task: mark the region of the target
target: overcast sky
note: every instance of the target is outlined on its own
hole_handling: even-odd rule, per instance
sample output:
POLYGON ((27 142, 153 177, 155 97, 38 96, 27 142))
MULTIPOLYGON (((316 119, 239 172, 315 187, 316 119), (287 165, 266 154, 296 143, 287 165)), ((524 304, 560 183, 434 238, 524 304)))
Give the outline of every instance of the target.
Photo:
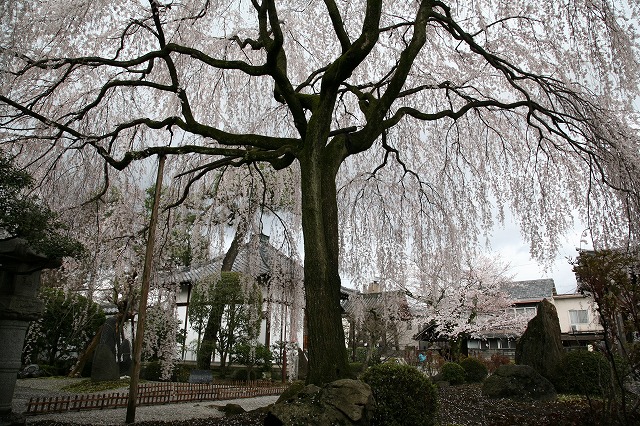
POLYGON ((515 276, 515 280, 530 280, 546 278, 553 278, 557 292, 561 294, 574 292, 576 288, 576 279, 568 260, 577 257, 577 247, 590 248, 583 240, 581 244, 581 236, 583 229, 576 225, 574 233, 563 238, 564 243, 556 257, 551 269, 546 270, 531 258, 528 245, 521 236, 520 229, 510 219, 505 219, 504 227, 497 226, 494 230, 491 240, 492 254, 498 256, 501 261, 510 266, 509 272, 515 276))

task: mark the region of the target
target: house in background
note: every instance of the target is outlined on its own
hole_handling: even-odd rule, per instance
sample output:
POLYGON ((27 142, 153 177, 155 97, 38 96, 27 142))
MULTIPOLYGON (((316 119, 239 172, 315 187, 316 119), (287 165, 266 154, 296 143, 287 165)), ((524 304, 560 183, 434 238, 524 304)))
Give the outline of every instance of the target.
MULTIPOLYGON (((515 358, 516 343, 526 327, 528 321, 536 315, 538 303, 545 299, 552 303, 556 307, 561 331, 561 338, 563 346, 568 349, 585 347, 603 340, 603 329, 595 312, 595 303, 591 297, 580 294, 557 294, 553 279, 539 279, 537 280, 517 281, 509 284, 505 291, 513 301, 513 305, 507 309, 507 313, 520 320, 515 322, 519 327, 489 327, 473 334, 467 341, 468 356, 489 358, 494 354, 500 354, 512 359, 515 358)), ((432 324, 423 328, 415 337, 418 342, 418 348, 424 350, 431 347, 441 348, 446 346, 446 342, 438 341, 437 331, 432 324)))
POLYGON ((365 349, 367 362, 371 356, 378 356, 382 358, 399 357, 404 357, 407 346, 414 348, 415 343, 412 338, 414 333, 411 322, 412 316, 407 302, 406 295, 403 291, 381 291, 380 285, 376 282, 372 282, 364 293, 344 288, 342 290, 343 297, 342 304, 346 342, 351 360, 356 362, 358 355, 358 348, 365 349))
MULTIPOLYGON (((536 315, 538 303, 545 299, 551 301, 556 292, 555 285, 553 279, 539 279, 537 280, 516 281, 509 284, 504 290, 513 302, 513 306, 507 309, 507 313, 521 319, 520 323, 526 327, 527 321, 536 315)), ((496 352, 513 359, 515 355, 516 342, 524 330, 517 328, 490 328, 476 333, 468 339, 467 344, 469 356, 481 356, 487 359, 496 352)))
MULTIPOLYGON (((260 234, 255 236, 239 248, 238 253, 231 270, 253 278, 261 285, 263 300, 263 319, 258 342, 268 347, 278 341, 282 341, 302 345, 304 304, 303 271, 301 264, 272 245, 268 236, 260 234)), ((191 327, 188 311, 192 291, 197 282, 212 276, 219 276, 224 254, 207 263, 175 271, 162 277, 163 282, 177 284, 177 316, 186 335, 186 347, 180 350, 183 361, 196 361, 196 354, 191 344, 199 338, 191 327)), ((290 367, 295 369, 296 363, 290 362, 290 367)))
MULTIPOLYGON (((553 279, 541 279, 515 282, 506 291, 514 299, 514 305, 510 309, 514 315, 522 315, 528 320, 537 314, 537 304, 545 299, 552 303, 556 308, 560 327, 562 344, 566 349, 583 348, 603 340, 603 329, 595 312, 595 303, 592 297, 577 293, 557 295, 553 279)), ((494 353, 500 353, 511 358, 515 358, 515 343, 524 330, 488 330, 482 332, 475 338, 469 340, 469 355, 489 357, 494 353)))
POLYGON ((577 293, 569 294, 554 295, 552 302, 555 306, 557 311, 561 330, 561 337, 563 345, 566 349, 572 349, 583 348, 589 345, 602 341, 604 338, 604 330, 596 313, 595 303, 592 297, 577 293))

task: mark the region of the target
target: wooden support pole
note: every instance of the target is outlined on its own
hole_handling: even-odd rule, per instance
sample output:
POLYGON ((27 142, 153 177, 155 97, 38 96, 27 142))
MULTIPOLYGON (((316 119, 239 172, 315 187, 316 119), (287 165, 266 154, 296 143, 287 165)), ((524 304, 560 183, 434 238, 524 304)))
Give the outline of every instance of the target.
POLYGON ((135 341, 133 350, 134 354, 133 365, 126 416, 126 424, 133 424, 135 421, 139 376, 141 368, 141 357, 144 333, 144 327, 149 289, 149 284, 153 260, 153 254, 155 242, 155 233, 157 225, 160 200, 162 185, 165 156, 159 156, 158 166, 154 198, 148 232, 144 266, 142 280, 142 286, 139 305, 135 341))

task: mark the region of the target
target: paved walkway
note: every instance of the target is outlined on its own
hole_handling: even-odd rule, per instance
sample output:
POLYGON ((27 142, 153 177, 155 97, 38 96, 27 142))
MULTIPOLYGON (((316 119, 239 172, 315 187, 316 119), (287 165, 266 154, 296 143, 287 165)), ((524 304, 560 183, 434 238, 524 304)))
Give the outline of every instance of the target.
MULTIPOLYGON (((136 422, 149 421, 168 421, 218 417, 225 416, 218 408, 230 403, 238 404, 248 411, 272 404, 277 400, 278 396, 265 396, 259 397, 231 400, 194 402, 186 403, 136 407, 136 422)), ((34 397, 52 396, 70 394, 60 390, 65 386, 81 379, 37 378, 39 379, 18 379, 13 400, 13 413, 25 413, 29 398, 34 397)), ((27 416, 27 424, 32 424, 39 421, 60 421, 79 424, 112 425, 124 424, 126 416, 126 408, 76 411, 62 413, 27 416)), ((125 388, 113 390, 113 392, 129 390, 125 388)))

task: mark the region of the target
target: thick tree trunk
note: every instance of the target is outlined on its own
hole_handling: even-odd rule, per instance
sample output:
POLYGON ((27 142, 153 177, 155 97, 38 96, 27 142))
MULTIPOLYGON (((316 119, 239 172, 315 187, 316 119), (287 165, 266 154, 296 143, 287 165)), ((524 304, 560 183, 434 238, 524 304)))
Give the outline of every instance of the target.
POLYGON ((221 325, 224 306, 218 303, 214 303, 211 310, 203 335, 199 350, 197 356, 197 365, 198 369, 210 369, 213 356, 215 354, 217 338, 221 325))
MULTIPOLYGON (((216 344, 218 335, 220 331, 225 304, 214 302, 204 331, 197 355, 197 367, 200 369, 210 369, 213 358, 216 352, 216 344)), ((234 263, 239 251, 240 242, 244 237, 248 225, 247 221, 241 221, 237 229, 231 244, 223 260, 221 271, 226 272, 231 271, 234 263)), ((225 367, 221 364, 221 368, 225 367)))
POLYGON ((68 374, 68 377, 75 377, 79 376, 87 361, 89 360, 98 344, 101 336, 104 325, 101 325, 96 334, 91 341, 85 350, 81 354, 78 359, 76 363, 68 374))
POLYGON ((309 374, 306 381, 317 385, 348 377, 348 359, 341 314, 340 298, 341 282, 338 269, 338 220, 335 177, 337 172, 337 167, 325 161, 323 157, 327 153, 324 144, 316 144, 317 149, 310 143, 307 151, 300 160, 302 179, 302 203, 305 262, 304 267, 304 277, 308 331, 309 374))

